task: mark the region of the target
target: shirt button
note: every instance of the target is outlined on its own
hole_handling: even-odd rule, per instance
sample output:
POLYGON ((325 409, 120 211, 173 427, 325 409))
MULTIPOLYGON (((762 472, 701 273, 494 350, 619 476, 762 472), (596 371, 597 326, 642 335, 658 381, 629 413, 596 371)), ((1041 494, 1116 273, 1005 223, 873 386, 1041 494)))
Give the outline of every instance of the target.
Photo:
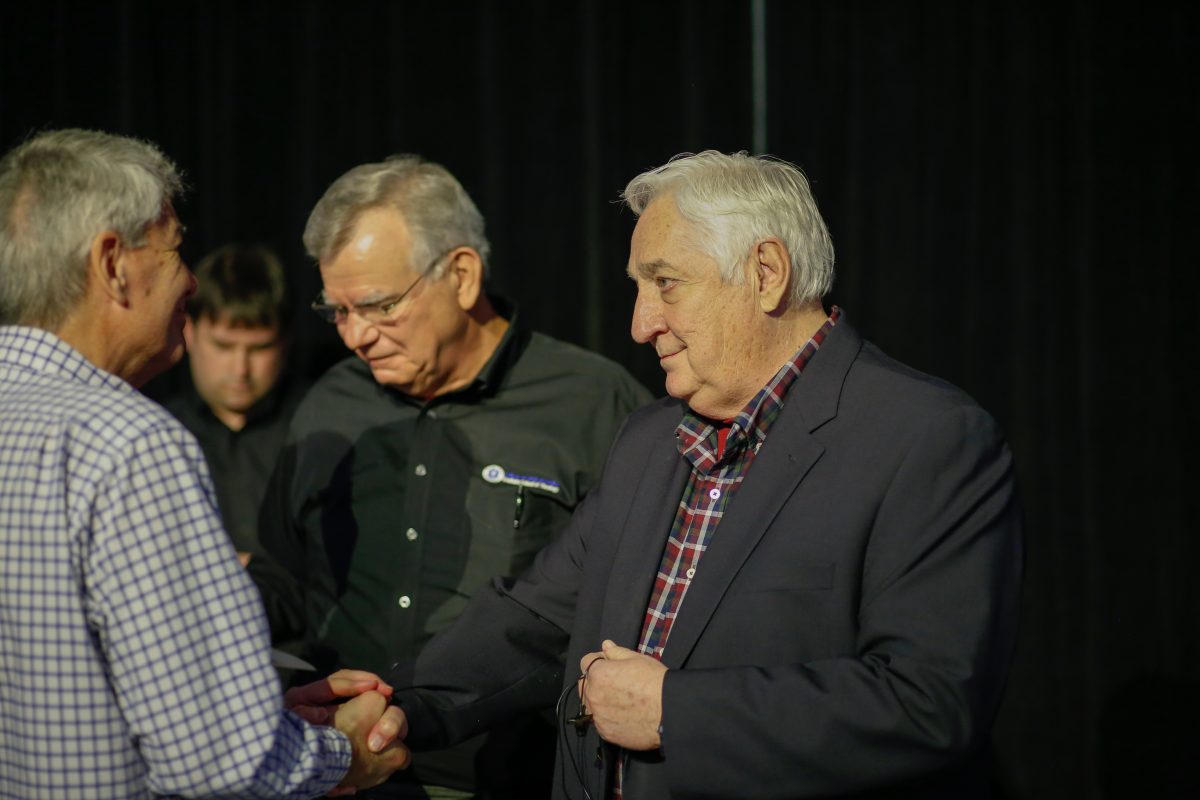
POLYGON ((406 609, 411 606, 411 600, 409 596, 401 596, 398 600, 398 604, 400 608, 406 609))
POLYGON ((689 568, 685 573, 688 579, 692 579, 694 576, 696 571, 695 568, 689 568))
POLYGON ((405 534, 406 538, 410 541, 415 541, 418 537, 418 532, 412 528, 408 528, 405 534))
POLYGON ((720 498, 721 494, 720 489, 714 488, 709 491, 709 495, 712 500, 716 500, 720 498))
POLYGON ((427 416, 431 419, 437 420, 437 414, 435 410, 430 410, 428 411, 427 412, 427 416))
POLYGON ((425 464, 419 464, 415 467, 414 471, 417 476, 422 477, 427 476, 427 470, 425 464))

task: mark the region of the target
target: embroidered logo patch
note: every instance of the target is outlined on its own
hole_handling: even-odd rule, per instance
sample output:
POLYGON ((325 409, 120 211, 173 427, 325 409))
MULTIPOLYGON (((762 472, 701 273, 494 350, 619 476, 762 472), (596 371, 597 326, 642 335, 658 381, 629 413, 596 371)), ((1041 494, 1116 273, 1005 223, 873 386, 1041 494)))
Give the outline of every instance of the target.
POLYGON ((489 483, 496 484, 502 483, 512 485, 539 489, 556 495, 560 492, 561 486, 558 482, 547 478, 509 473, 501 466, 493 464, 483 468, 481 475, 483 479, 489 483))

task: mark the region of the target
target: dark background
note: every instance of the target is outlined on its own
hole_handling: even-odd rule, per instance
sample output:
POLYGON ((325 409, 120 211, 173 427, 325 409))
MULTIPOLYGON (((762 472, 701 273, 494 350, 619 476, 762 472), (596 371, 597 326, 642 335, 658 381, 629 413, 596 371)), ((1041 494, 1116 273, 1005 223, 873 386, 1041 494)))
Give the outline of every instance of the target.
MULTIPOLYGON (((1198 796, 1200 694, 1199 593, 1189 578, 1197 565, 1191 374, 1197 367, 1195 250, 1198 108, 1196 4, 1049 2, 775 2, 765 2, 766 150, 805 168, 838 246, 837 301, 857 327, 894 356, 963 386, 1000 419, 1015 450, 1028 518, 1028 561, 1019 652, 996 731, 998 786, 1009 798, 1198 796)), ((11 148, 33 130, 65 126, 98 127, 154 140, 184 168, 193 189, 180 211, 190 230, 185 252, 191 259, 228 240, 264 241, 277 247, 293 267, 299 303, 314 295, 320 283, 298 240, 309 210, 329 182, 352 165, 402 151, 420 152, 456 173, 485 212, 494 249, 493 286, 517 300, 527 321, 545 332, 602 351, 661 393, 657 363, 627 336, 633 286, 622 274, 634 218, 614 201, 629 177, 684 150, 754 148, 750 2, 90 2, 43 2, 0 10, 0 147, 11 148)), ((299 361, 313 375, 341 354, 340 343, 314 320, 300 330, 299 361)))

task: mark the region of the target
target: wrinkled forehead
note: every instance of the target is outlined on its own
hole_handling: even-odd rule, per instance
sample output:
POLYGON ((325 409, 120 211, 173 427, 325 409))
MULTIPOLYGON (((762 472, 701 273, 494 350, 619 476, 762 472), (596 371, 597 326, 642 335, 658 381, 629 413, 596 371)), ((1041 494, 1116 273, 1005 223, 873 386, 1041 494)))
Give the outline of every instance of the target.
POLYGON ((665 268, 707 259, 708 254, 701 244, 701 233, 695 224, 682 216, 676 208, 673 200, 669 195, 657 198, 648 205, 640 217, 632 235, 627 272, 635 280, 640 278, 651 279, 660 274, 665 268))

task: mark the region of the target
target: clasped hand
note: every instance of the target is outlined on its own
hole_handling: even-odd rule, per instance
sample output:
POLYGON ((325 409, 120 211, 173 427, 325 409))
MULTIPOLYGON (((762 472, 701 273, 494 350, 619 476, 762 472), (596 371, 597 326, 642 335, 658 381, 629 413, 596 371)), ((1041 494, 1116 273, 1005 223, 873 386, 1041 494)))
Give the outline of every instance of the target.
POLYGON ((407 766, 412 756, 402 741, 407 733, 407 723, 402 710, 387 703, 394 689, 372 673, 355 670, 341 670, 324 679, 288 690, 284 696, 284 706, 312 724, 331 725, 348 737, 352 750, 352 763, 344 779, 329 796, 352 794, 358 789, 376 786, 397 770, 407 766))
POLYGON ((662 688, 667 667, 654 658, 617 645, 610 640, 604 640, 601 651, 587 654, 580 660, 581 677, 579 689, 582 701, 592 716, 592 720, 599 734, 604 740, 630 750, 652 750, 661 746, 659 728, 662 717, 662 688))

